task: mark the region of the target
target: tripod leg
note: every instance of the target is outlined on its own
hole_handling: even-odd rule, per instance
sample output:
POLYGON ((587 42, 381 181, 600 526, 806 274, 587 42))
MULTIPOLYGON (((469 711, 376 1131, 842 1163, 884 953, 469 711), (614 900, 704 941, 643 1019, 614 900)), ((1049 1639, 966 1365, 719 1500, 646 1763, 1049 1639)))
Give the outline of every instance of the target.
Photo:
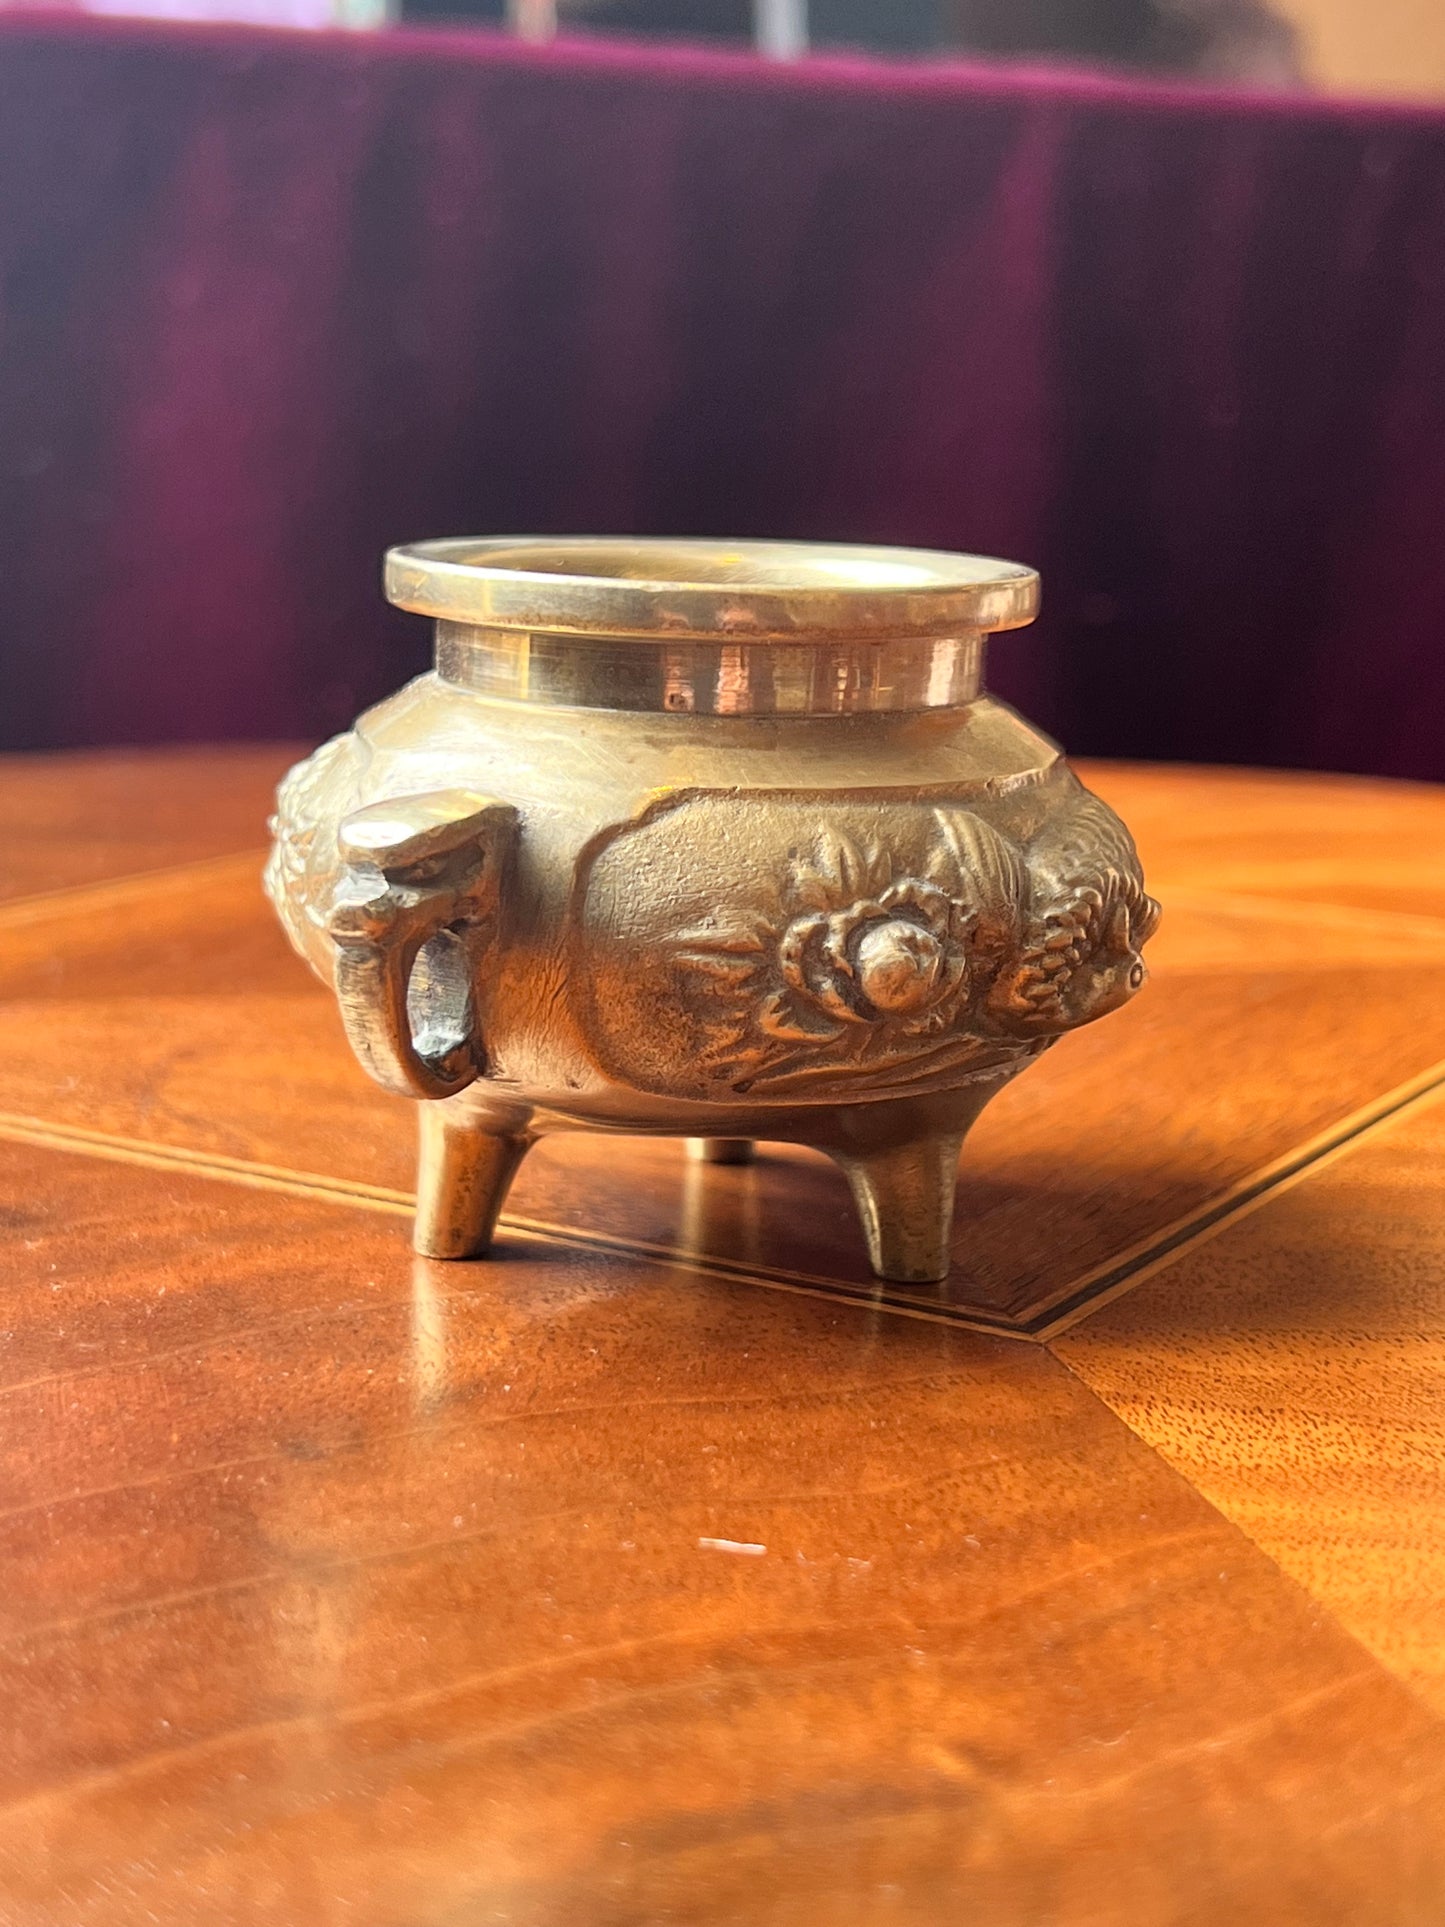
POLYGON ((948 1276, 955 1184, 963 1133, 931 1136, 893 1147, 859 1153, 832 1151, 848 1178, 861 1219, 872 1267, 880 1277, 896 1282, 937 1282, 948 1276))
POLYGON ((524 1132, 508 1134, 482 1128, 475 1118, 448 1116, 445 1104, 423 1102, 419 1107, 420 1141, 414 1243, 416 1251, 432 1258, 452 1259, 482 1256, 488 1250, 498 1216, 516 1172, 535 1139, 524 1132))

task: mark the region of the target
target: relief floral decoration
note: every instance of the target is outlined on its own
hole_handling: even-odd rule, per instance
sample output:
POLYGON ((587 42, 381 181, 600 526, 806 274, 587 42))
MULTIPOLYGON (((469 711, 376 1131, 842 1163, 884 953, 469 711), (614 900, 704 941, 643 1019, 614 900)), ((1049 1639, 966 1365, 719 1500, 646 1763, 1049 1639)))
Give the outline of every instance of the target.
POLYGON ((692 1001, 705 1031, 704 1069, 742 1089, 761 1078, 853 1065, 859 1068, 917 1054, 932 1039, 951 1038, 956 1056, 962 1018, 1016 946, 1023 876, 1017 853, 994 830, 965 811, 933 811, 933 835, 922 861, 899 860, 883 843, 822 832, 810 850, 795 852, 772 911, 687 931, 677 940, 673 962, 697 991, 692 1001))

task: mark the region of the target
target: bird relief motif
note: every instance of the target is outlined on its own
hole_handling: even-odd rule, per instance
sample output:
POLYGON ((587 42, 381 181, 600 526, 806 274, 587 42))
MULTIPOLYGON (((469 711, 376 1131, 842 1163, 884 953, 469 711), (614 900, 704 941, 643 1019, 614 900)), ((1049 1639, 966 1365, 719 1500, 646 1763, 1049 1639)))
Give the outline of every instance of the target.
POLYGON ((1024 851, 970 810, 935 808, 924 858, 898 859, 881 836, 862 841, 824 827, 778 881, 775 904, 759 913, 714 919, 675 938, 671 959, 704 1036, 700 1069, 738 1091, 851 1071, 882 1096, 885 1087, 963 1070, 985 1071, 1035 1054, 1061 1033, 1119 1007, 1145 980, 1139 951, 1157 923, 1158 906, 1144 894, 1133 845, 1112 812, 1088 796, 1024 851))
POLYGON ((336 827, 355 799, 361 754, 357 737, 351 731, 327 742, 287 772, 278 789, 276 811, 268 823, 274 840, 263 876, 263 885, 295 949, 303 956, 314 956, 319 946, 330 949, 324 933, 339 865, 335 844, 336 827))
POLYGON ((1158 926, 1161 906, 1145 892, 1132 838, 1112 810, 1085 792, 1079 806, 1050 824, 1029 852, 1030 906, 1016 962, 1001 973, 988 998, 989 1019, 1019 1035, 1055 1035, 1093 1021, 1124 1005, 1143 985, 1148 975, 1140 953, 1158 926))

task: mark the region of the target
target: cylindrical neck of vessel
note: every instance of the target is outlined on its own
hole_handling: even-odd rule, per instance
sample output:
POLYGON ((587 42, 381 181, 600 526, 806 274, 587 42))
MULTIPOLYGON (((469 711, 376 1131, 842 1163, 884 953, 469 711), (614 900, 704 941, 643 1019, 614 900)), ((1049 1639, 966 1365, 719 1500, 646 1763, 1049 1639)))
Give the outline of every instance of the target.
POLYGON ((575 636, 474 626, 443 619, 436 624, 436 669, 444 681, 493 698, 545 706, 729 716, 833 714, 925 710, 963 706, 981 694, 984 633, 975 629, 944 637, 801 643, 741 640, 575 636))

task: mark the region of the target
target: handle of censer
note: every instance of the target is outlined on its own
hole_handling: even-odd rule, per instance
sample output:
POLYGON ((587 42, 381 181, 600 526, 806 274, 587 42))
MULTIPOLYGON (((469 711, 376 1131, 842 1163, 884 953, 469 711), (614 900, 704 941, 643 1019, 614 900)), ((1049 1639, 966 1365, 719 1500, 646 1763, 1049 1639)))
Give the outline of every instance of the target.
POLYGON ((345 868, 326 927, 335 945, 335 987, 348 1038, 361 1063, 384 1087, 412 1098, 437 1099, 457 1094, 484 1072, 487 1060, 474 1009, 476 971, 482 950, 496 929, 505 865, 515 841, 517 813, 511 806, 469 791, 448 790, 375 802, 347 816, 337 840, 345 868))

